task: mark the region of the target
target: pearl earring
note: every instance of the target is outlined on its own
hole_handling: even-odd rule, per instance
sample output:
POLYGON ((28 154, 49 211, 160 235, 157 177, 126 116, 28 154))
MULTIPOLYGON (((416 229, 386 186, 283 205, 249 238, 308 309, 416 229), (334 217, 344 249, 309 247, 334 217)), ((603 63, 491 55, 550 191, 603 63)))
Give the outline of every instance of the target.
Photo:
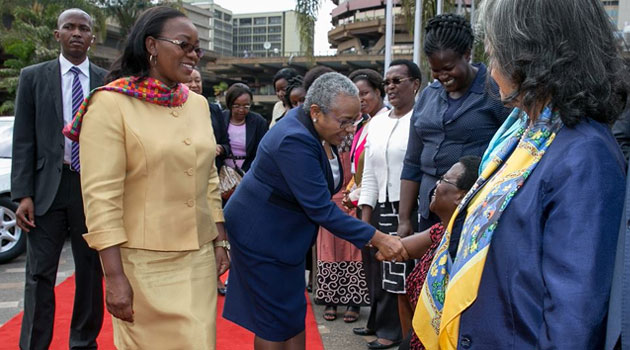
POLYGON ((318 119, 314 118, 312 119, 313 123, 316 123, 318 121, 316 120, 318 119))

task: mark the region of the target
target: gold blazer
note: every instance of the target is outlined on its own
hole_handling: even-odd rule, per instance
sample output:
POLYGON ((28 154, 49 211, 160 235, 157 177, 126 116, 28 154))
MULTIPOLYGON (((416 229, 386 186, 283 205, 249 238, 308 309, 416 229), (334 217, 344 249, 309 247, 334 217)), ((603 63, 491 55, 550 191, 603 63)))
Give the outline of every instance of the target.
POLYGON ((195 250, 217 237, 216 222, 224 222, 218 185, 218 177, 215 165, 215 143, 207 99, 191 92, 186 103, 179 107, 169 108, 146 102, 114 92, 100 91, 93 96, 83 122, 80 139, 81 180, 88 232, 84 236, 90 247, 100 250, 116 245, 123 247, 161 251, 178 251, 195 250))

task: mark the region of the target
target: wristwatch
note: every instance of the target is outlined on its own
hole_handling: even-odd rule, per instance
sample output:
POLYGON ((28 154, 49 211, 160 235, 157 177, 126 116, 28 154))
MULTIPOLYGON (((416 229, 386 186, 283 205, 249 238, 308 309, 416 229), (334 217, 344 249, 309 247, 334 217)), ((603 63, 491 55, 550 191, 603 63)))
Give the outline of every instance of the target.
POLYGON ((230 251, 230 244, 228 240, 222 240, 214 242, 214 247, 221 247, 227 250, 228 251, 230 251))

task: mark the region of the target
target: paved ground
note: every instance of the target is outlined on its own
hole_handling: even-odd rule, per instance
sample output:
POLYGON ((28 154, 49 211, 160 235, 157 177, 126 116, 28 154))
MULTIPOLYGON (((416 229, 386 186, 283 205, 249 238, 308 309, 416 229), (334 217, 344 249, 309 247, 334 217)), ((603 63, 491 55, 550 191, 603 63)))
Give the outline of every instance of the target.
MULTIPOLYGON (((0 265, 0 327, 23 309, 23 296, 25 272, 25 254, 22 255, 8 263, 0 265)), ((69 243, 67 241, 62 251, 57 276, 57 284, 62 282, 74 273, 74 264, 69 243)))
MULTIPOLYGON (((338 318, 334 321, 327 321, 323 319, 324 305, 312 305, 324 345, 326 350, 367 350, 366 342, 375 339, 374 337, 365 337, 357 336, 352 333, 352 328, 364 326, 369 311, 367 307, 362 308, 359 320, 349 324, 343 322, 343 312, 345 308, 338 308, 338 318)), ((8 263, 0 265, 0 327, 23 309, 23 295, 25 254, 8 263)), ((57 285, 74 272, 74 266, 68 241, 62 251, 57 279, 57 285)))
POLYGON ((343 312, 346 309, 342 307, 338 308, 338 318, 333 321, 327 321, 323 319, 324 305, 317 305, 313 304, 313 308, 325 349, 330 350, 363 350, 367 349, 366 343, 377 338, 373 336, 363 337, 352 334, 352 328, 365 326, 369 311, 369 308, 365 307, 361 308, 361 316, 355 323, 345 323, 343 320, 343 312))

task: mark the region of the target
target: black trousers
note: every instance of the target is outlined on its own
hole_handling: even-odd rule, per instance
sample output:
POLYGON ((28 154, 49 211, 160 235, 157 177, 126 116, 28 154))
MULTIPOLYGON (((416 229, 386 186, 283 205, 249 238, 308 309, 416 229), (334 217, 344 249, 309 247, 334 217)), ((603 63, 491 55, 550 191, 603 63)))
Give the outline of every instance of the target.
POLYGON ((377 337, 394 341, 399 341, 401 338, 401 328, 398 310, 398 298, 397 294, 389 293, 382 288, 382 268, 383 264, 374 257, 378 250, 374 248, 365 247, 361 249, 370 300, 370 311, 367 322, 366 328, 375 331, 377 337))
MULTIPOLYGON (((378 250, 375 248, 364 247, 362 250, 362 258, 366 275, 371 308, 366 327, 371 330, 375 331, 377 337, 394 341, 400 341, 402 337, 401 326, 398 309, 398 294, 388 292, 383 289, 383 263, 376 259, 375 255, 378 250)), ((380 224, 382 220, 380 204, 377 204, 372 214, 371 223, 376 228, 383 230, 380 224)), ((398 209, 396 204, 396 210, 398 209)))
POLYGON ((96 339, 101 329, 103 318, 103 292, 102 271, 98 253, 87 245, 81 234, 87 233, 80 186, 80 175, 64 166, 59 188, 51 207, 44 215, 35 217, 36 228, 27 233, 27 252, 24 309, 20 339, 20 349, 48 349, 52 338, 55 309, 55 301, 54 290, 60 254, 66 238, 70 237, 75 268, 76 284, 73 312, 70 330, 70 349, 97 349, 96 339))

